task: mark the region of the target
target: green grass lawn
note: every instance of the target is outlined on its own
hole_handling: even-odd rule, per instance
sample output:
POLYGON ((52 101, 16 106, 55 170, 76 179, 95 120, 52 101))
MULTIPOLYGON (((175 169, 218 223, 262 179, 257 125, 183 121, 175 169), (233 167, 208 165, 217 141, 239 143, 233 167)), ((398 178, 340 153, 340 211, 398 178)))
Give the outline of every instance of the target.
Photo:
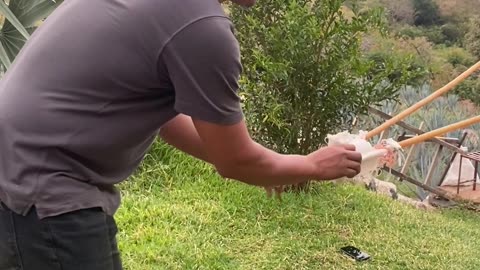
POLYGON ((304 194, 285 194, 282 201, 267 199, 263 190, 232 181, 226 181, 217 176, 209 166, 185 156, 167 147, 156 144, 141 169, 126 183, 122 185, 123 203, 116 217, 119 228, 119 243, 125 270, 168 269, 471 269, 480 269, 480 216, 472 212, 457 210, 426 212, 395 202, 352 185, 316 184, 311 192, 304 194), (360 263, 354 262, 339 253, 339 248, 346 245, 355 245, 372 256, 371 261, 360 263))

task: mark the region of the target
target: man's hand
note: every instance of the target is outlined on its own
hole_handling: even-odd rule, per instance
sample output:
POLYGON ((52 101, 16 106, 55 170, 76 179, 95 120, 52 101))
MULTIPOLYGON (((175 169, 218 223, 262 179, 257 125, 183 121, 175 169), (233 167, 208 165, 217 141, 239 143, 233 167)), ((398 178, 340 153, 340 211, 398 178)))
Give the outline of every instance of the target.
POLYGON ((334 146, 322 148, 308 155, 307 159, 315 165, 316 170, 315 174, 316 178, 315 180, 331 180, 343 177, 347 177, 351 178, 360 173, 362 157, 360 153, 355 151, 355 146, 351 145, 346 145, 342 146, 334 146))
MULTIPOLYGON (((314 179, 309 180, 332 180, 344 177, 354 178, 361 170, 361 164, 362 158, 361 154, 355 151, 355 146, 351 145, 342 145, 338 146, 324 147, 310 154, 306 157, 308 161, 312 163, 316 169, 315 175, 314 179)), ((272 197, 274 193, 278 199, 281 199, 281 194, 284 190, 284 186, 276 186, 272 187, 265 187, 268 197, 272 197)))

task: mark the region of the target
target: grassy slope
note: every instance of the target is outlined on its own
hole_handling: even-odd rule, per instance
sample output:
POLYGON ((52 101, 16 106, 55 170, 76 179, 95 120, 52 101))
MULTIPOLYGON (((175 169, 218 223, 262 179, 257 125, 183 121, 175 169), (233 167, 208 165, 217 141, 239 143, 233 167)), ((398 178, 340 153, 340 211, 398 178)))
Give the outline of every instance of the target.
POLYGON ((121 187, 124 195, 123 204, 117 216, 120 246, 126 270, 147 269, 480 269, 480 260, 477 250, 480 245, 480 216, 458 210, 428 213, 379 197, 360 188, 347 185, 318 184, 311 193, 298 195, 286 194, 283 202, 267 199, 261 189, 219 179, 209 167, 157 144, 141 170, 127 183, 121 187), (372 260, 366 263, 355 263, 338 253, 338 248, 350 244, 356 245, 372 255, 372 260))

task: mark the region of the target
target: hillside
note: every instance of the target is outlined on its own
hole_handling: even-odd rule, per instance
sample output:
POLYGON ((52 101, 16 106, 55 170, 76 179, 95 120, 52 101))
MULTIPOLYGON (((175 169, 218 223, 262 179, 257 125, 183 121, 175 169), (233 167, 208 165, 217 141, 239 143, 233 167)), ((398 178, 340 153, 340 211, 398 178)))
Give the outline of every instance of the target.
POLYGON ((480 15, 480 5, 478 0, 435 0, 440 9, 441 14, 445 16, 465 16, 467 17, 475 15, 480 15))
MULTIPOLYGON (((478 0, 431 0, 438 5, 441 15, 446 16, 467 17, 475 15, 480 15, 480 6, 478 0)), ((359 0, 366 2, 368 6, 381 5, 388 7, 395 7, 399 11, 404 12, 409 9, 413 9, 413 4, 414 0, 359 0)))
MULTIPOLYGON (((418 77, 409 84, 426 83, 437 89, 442 87, 480 60, 480 2, 473 0, 362 0, 363 8, 368 9, 378 7, 384 8, 387 21, 388 35, 383 37, 371 33, 366 40, 366 54, 373 59, 380 59, 393 58, 397 61, 405 60, 410 61, 410 71, 414 70, 420 72, 418 77)), ((480 78, 478 73, 469 77, 453 91, 464 99, 468 99, 480 106, 480 78)))
POLYGON ((318 184, 309 194, 285 194, 282 202, 267 199, 263 190, 234 182, 222 180, 207 166, 191 159, 163 145, 157 144, 147 158, 141 170, 127 183, 122 186, 124 201, 117 217, 120 229, 119 238, 125 269, 133 270, 164 269, 436 269, 480 269, 477 250, 480 245, 480 216, 471 212, 456 210, 426 212, 384 198, 358 187, 348 185, 318 184), (356 263, 346 258, 337 251, 344 245, 356 245, 373 257, 369 262, 356 263))

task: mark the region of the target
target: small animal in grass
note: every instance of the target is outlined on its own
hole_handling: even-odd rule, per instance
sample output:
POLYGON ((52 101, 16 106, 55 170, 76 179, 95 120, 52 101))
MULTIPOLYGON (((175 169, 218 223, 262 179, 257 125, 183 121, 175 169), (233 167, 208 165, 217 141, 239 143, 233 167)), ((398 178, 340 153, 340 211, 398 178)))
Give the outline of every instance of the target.
POLYGON ((283 185, 272 187, 264 187, 267 193, 267 198, 272 198, 274 194, 276 196, 275 197, 281 201, 282 199, 281 194, 284 192, 299 192, 308 190, 310 186, 310 181, 306 181, 293 185, 291 185, 287 186, 283 185))
POLYGON ((390 189, 391 196, 393 200, 397 200, 398 198, 398 194, 396 190, 392 188, 393 189, 390 189))
POLYGON ((373 180, 369 182, 368 185, 366 185, 367 190, 374 191, 372 192, 377 192, 377 186, 375 180, 373 180))
POLYGON ((282 200, 281 195, 282 194, 284 190, 284 186, 277 186, 275 187, 265 187, 265 189, 267 193, 267 197, 270 198, 272 198, 274 194, 275 196, 275 197, 281 201, 282 200))

